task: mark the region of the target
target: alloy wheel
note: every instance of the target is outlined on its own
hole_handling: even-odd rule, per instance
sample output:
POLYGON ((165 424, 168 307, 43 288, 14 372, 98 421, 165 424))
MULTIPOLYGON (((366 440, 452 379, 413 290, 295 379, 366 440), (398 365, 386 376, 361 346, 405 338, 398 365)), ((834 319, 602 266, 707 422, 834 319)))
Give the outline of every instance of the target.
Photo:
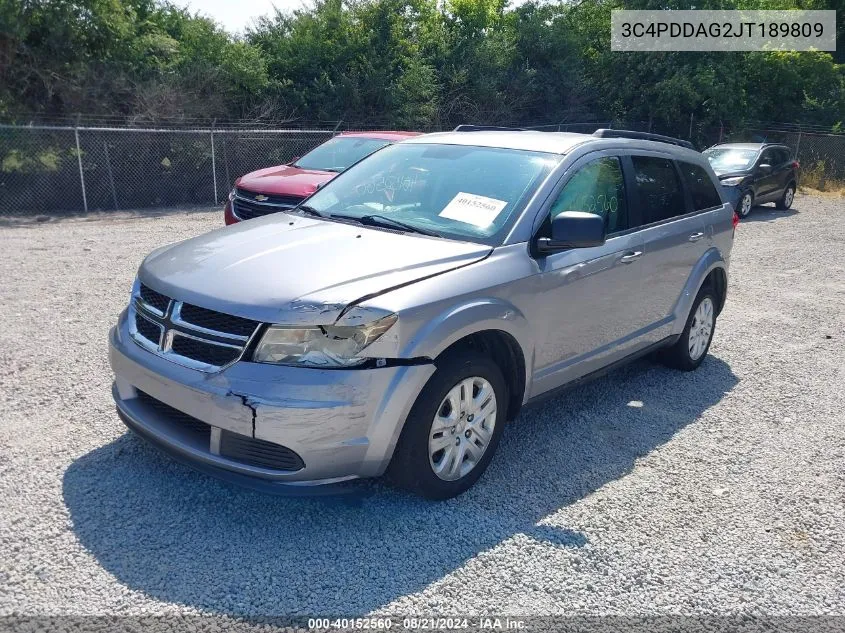
POLYGON ((698 306, 694 315, 692 323, 690 327, 688 341, 688 349, 691 360, 696 361, 703 355, 708 346, 713 331, 714 317, 714 304, 709 296, 703 299, 698 306))
POLYGON ((786 208, 790 207, 794 199, 794 190, 790 186, 787 190, 784 196, 784 205, 786 208))
POLYGON ((740 215, 744 217, 748 216, 752 208, 752 198, 750 194, 747 193, 743 195, 741 200, 740 215))

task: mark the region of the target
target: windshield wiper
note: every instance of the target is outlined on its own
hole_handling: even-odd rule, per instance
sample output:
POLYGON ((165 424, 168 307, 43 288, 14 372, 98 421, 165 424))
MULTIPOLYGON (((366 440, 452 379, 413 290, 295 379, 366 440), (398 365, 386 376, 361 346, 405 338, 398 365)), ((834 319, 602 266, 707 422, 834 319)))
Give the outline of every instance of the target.
POLYGON ((375 214, 361 216, 357 219, 361 224, 374 226, 387 227, 397 227, 406 231, 434 237, 442 238, 444 236, 435 231, 419 227, 409 224, 400 221, 383 215, 375 214))

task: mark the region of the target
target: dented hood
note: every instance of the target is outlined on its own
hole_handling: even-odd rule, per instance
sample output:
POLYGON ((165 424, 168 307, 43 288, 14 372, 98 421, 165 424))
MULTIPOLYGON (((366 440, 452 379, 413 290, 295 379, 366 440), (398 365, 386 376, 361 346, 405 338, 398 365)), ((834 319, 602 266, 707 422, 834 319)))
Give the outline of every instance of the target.
POLYGON ((279 213, 227 227, 154 251, 143 262, 139 271, 140 280, 155 290, 188 303, 264 322, 317 325, 333 323, 350 303, 481 260, 490 253, 490 246, 381 230, 349 224, 279 213))

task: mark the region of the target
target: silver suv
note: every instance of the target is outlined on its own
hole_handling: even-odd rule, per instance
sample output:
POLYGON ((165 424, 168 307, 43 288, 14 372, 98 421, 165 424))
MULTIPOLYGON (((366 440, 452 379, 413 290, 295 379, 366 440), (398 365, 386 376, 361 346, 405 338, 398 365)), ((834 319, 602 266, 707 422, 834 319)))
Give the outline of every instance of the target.
POLYGON ((253 487, 290 491, 386 473, 394 483, 430 498, 445 499, 465 491, 482 475, 494 454, 504 426, 526 403, 651 351, 672 367, 692 371, 705 359, 726 294, 728 265, 736 217, 705 157, 675 139, 618 131, 600 131, 592 135, 462 128, 458 131, 417 137, 380 150, 337 177, 293 211, 251 220, 154 251, 141 264, 128 307, 110 333, 110 362, 116 376, 113 391, 119 415, 132 430, 194 467, 253 487))

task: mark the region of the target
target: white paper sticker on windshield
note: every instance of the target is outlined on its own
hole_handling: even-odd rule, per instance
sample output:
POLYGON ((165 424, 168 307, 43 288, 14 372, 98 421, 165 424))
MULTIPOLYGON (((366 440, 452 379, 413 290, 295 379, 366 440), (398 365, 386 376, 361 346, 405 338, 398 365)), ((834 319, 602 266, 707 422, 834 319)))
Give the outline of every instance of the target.
POLYGON ((469 193, 459 192, 439 214, 442 217, 455 220, 480 227, 486 227, 492 224, 507 204, 505 201, 469 193))

